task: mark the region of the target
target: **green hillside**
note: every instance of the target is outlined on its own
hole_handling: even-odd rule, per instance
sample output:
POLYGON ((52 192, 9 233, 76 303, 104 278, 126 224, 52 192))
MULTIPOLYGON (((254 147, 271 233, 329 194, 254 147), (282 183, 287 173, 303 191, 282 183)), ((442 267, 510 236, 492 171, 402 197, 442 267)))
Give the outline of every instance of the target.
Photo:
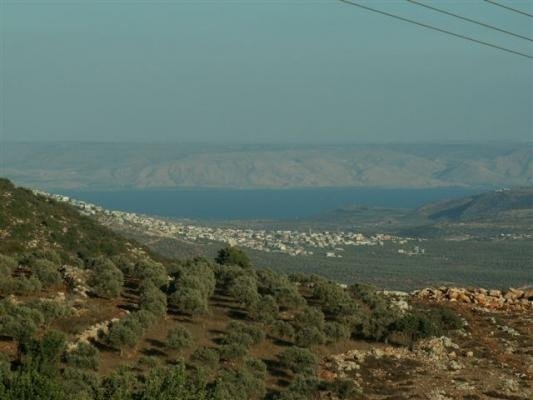
POLYGON ((372 287, 358 284, 345 288, 318 276, 288 276, 253 267, 246 254, 233 247, 222 249, 214 261, 200 258, 189 260, 161 260, 137 244, 105 229, 68 206, 55 202, 2 180, 0 188, 1 207, 0 225, 0 400, 154 400, 187 399, 191 400, 316 399, 360 399, 362 388, 349 379, 319 375, 321 362, 327 355, 383 341, 407 347, 422 338, 437 336, 463 325, 457 316, 447 308, 416 304, 408 311, 399 312, 389 299, 372 287))
POLYGON ((533 187, 519 187, 517 188, 507 189, 488 192, 477 195, 464 198, 425 205, 417 210, 416 213, 431 220, 437 221, 441 220, 466 222, 471 221, 480 221, 488 219, 497 220, 502 214, 515 211, 533 211, 533 187))

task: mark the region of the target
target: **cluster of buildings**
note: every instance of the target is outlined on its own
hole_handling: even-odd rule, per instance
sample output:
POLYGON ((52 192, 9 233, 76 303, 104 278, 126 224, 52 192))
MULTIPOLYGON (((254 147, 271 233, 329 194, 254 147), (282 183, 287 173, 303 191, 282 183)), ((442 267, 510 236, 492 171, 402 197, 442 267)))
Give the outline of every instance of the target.
MULTIPOLYGON (((383 246, 386 241, 403 245, 412 239, 398 237, 386 234, 377 234, 369 236, 354 232, 331 232, 327 231, 317 232, 304 232, 292 230, 264 230, 212 227, 186 224, 123 211, 111 211, 95 205, 60 195, 54 195, 43 192, 36 192, 62 202, 66 202, 78 208, 82 214, 98 217, 105 225, 121 226, 126 229, 133 229, 152 236, 175 238, 193 242, 210 241, 223 242, 231 245, 249 248, 266 252, 281 252, 292 256, 301 255, 312 255, 318 251, 328 257, 342 257, 345 246, 383 246)), ((421 250, 415 250, 418 254, 421 250)))

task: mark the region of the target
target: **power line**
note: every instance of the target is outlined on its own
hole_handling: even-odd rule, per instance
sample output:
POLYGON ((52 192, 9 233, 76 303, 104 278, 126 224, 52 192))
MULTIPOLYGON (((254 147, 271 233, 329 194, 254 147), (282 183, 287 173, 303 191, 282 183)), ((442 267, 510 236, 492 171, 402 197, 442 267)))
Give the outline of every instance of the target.
POLYGON ((486 1, 486 2, 494 5, 508 10, 514 12, 525 15, 525 16, 532 17, 533 19, 533 15, 524 11, 513 8, 503 4, 497 2, 492 0, 483 0, 486 1))
POLYGON ((384 11, 372 8, 361 4, 354 1, 346 0, 339 0, 340 2, 357 7, 380 14, 425 28, 443 33, 459 38, 483 45, 503 51, 524 57, 529 59, 533 59, 531 55, 510 49, 464 35, 460 34, 440 28, 414 20, 400 16, 384 11))
POLYGON ((474 20, 470 18, 462 16, 458 14, 447 11, 415 0, 405 0, 416 5, 441 13, 472 23, 491 29, 519 38, 527 40, 533 42, 531 38, 503 29, 497 27, 480 21, 474 20))

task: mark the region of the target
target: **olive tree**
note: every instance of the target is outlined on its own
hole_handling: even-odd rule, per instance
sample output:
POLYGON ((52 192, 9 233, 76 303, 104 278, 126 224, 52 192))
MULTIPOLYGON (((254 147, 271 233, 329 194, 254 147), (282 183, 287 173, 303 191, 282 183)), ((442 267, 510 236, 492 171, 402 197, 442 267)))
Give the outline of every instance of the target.
POLYGON ((91 275, 87 283, 95 294, 101 297, 108 298, 114 298, 120 295, 124 282, 124 278, 122 273, 110 260, 104 259, 99 259, 95 261, 91 275))
POLYGON ((169 330, 166 341, 166 346, 171 349, 180 351, 190 346, 192 342, 192 336, 190 332, 185 328, 181 326, 177 326, 169 330))

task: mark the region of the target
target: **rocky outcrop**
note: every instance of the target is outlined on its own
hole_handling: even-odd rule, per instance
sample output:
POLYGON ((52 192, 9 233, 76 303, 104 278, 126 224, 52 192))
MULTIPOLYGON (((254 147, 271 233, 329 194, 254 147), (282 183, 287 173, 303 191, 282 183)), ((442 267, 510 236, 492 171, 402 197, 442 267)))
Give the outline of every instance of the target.
POLYGON ((351 350, 345 353, 333 355, 326 359, 324 365, 324 369, 333 373, 335 377, 344 378, 351 376, 358 377, 358 372, 364 363, 369 359, 377 359, 390 358, 400 360, 408 359, 420 362, 426 365, 430 365, 437 369, 446 369, 454 371, 462 369, 463 367, 462 363, 458 360, 459 346, 452 341, 449 337, 443 336, 441 337, 421 340, 411 349, 403 347, 395 347, 391 346, 375 347, 369 350, 351 350))
POLYGON ((533 309, 533 290, 524 290, 512 288, 504 291, 493 289, 489 290, 481 288, 470 288, 448 287, 442 286, 437 288, 426 288, 413 292, 413 295, 418 298, 438 302, 443 302, 447 301, 468 304, 481 308, 490 310, 517 311, 528 311, 533 309))
POLYGON ((84 298, 88 297, 88 293, 89 289, 86 285, 86 271, 76 267, 64 265, 60 269, 60 273, 61 273, 66 284, 73 294, 78 295, 84 298))
POLYGON ((95 340, 100 336, 108 333, 110 327, 114 322, 119 321, 119 318, 113 318, 113 319, 95 324, 86 329, 67 345, 67 351, 71 351, 75 349, 80 343, 89 343, 95 340))

